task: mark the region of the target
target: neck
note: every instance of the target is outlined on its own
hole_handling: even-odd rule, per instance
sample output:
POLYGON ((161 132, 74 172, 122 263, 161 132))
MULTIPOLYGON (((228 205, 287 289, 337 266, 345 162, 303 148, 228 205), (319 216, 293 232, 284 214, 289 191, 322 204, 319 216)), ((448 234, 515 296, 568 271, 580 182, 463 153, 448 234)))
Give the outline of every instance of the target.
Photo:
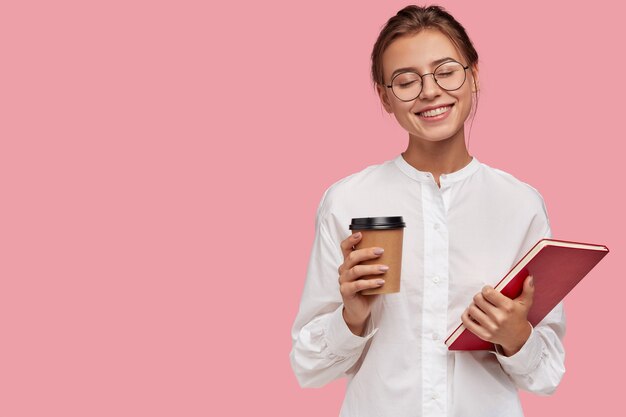
POLYGON ((465 145, 464 136, 461 129, 461 134, 446 140, 438 141, 434 142, 421 139, 412 135, 409 136, 409 143, 406 151, 401 154, 407 162, 418 170, 426 172, 431 172, 436 179, 437 183, 440 175, 455 172, 466 166, 470 162, 472 158, 469 154, 465 145))

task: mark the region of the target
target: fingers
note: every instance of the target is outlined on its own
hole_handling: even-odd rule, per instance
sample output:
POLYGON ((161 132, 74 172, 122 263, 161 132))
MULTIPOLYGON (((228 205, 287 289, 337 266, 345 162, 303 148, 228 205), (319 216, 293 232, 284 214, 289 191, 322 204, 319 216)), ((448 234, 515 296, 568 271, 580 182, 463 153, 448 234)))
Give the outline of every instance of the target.
POLYGON ((474 303, 471 303, 467 311, 468 315, 478 324, 485 328, 493 328, 493 323, 490 317, 474 303))
POLYGON ((387 265, 380 264, 366 265, 359 264, 364 261, 380 257, 384 251, 381 247, 369 247, 356 250, 353 247, 361 241, 362 233, 355 233, 341 241, 341 248, 344 255, 344 263, 338 267, 339 276, 340 290, 343 296, 354 296, 356 293, 365 289, 378 288, 384 284, 384 279, 368 277, 368 279, 362 279, 360 277, 384 274, 389 268, 387 265))
POLYGON ((493 319, 497 318, 498 312, 498 307, 494 306, 490 301, 486 299, 483 293, 477 293, 473 298, 473 302, 472 304, 482 311, 486 315, 493 319))
POLYGON ((481 292, 482 296, 490 303, 495 306, 500 307, 510 307, 510 303, 512 300, 490 286, 484 286, 481 292))
POLYGON ((479 324, 477 322, 471 315, 470 317, 469 309, 466 309, 463 313, 461 317, 462 322, 466 328, 483 340, 488 340, 489 336, 488 332, 479 324))
POLYGON ((361 277, 366 275, 368 276, 385 273, 388 267, 383 265, 356 265, 343 273, 339 278, 340 291, 344 299, 354 297, 361 290, 373 288, 378 288, 385 283, 384 277, 379 278, 361 279, 361 277))
POLYGON ((360 232, 356 232, 349 236, 345 239, 340 244, 344 259, 346 259, 349 254, 349 253, 353 251, 353 246, 357 244, 361 239, 362 235, 360 232))
POLYGON ((375 259, 380 257, 384 251, 382 248, 376 247, 368 247, 370 248, 365 248, 354 250, 347 255, 342 266, 344 270, 348 270, 361 263, 366 260, 375 259))
POLYGON ((378 288, 385 283, 385 279, 360 279, 355 281, 342 283, 340 287, 340 291, 343 297, 349 297, 353 296, 360 291, 367 289, 378 288))
POLYGON ((373 259, 380 257, 384 251, 384 248, 373 247, 358 249, 353 249, 352 246, 357 244, 361 240, 361 236, 354 237, 358 234, 353 234, 341 242, 341 248, 344 255, 344 263, 338 267, 338 271, 339 275, 343 275, 348 270, 360 263, 366 260, 373 259))
POLYGON ((376 264, 374 265, 356 265, 349 269, 345 270, 343 274, 340 275, 339 279, 339 283, 350 282, 358 280, 362 277, 368 275, 372 275, 383 274, 389 269, 388 266, 380 264, 376 264))
POLYGON ((515 300, 530 309, 533 303, 535 289, 534 288, 534 282, 532 275, 528 275, 524 282, 522 294, 519 295, 515 300))

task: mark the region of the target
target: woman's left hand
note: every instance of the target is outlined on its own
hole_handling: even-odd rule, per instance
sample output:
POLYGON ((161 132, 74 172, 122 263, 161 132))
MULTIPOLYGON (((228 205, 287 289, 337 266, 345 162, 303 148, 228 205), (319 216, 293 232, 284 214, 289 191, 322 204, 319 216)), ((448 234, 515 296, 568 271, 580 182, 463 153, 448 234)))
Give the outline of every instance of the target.
POLYGON ((534 291, 532 276, 529 275, 524 282, 522 295, 514 299, 510 299, 490 286, 483 287, 482 291, 474 296, 473 301, 462 315, 462 321, 466 328, 483 340, 488 341, 501 346, 506 356, 511 356, 518 352, 528 339, 531 333, 531 326, 527 319, 528 313, 533 303, 534 291))

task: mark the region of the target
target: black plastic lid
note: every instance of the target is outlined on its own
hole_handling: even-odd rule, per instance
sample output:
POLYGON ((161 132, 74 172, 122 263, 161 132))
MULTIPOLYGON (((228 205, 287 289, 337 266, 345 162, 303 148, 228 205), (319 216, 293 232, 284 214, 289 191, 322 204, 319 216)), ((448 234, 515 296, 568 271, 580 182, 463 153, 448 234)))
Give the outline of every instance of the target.
POLYGON ((350 230, 381 230, 402 228, 406 227, 405 223, 402 216, 393 216, 391 217, 373 217, 357 218, 353 218, 349 227, 350 230))

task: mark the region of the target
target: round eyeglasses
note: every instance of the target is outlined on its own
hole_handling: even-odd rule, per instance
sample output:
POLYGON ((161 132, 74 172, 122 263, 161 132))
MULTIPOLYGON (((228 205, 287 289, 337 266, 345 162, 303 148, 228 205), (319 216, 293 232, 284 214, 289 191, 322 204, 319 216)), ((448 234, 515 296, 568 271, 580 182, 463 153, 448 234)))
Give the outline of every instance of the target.
POLYGON ((386 85, 387 88, 391 88, 394 95, 401 101, 411 101, 418 97, 422 92, 423 78, 428 75, 433 75, 434 80, 438 86, 447 91, 453 91, 459 89, 463 85, 466 78, 466 71, 469 67, 455 61, 447 61, 437 66, 433 72, 421 75, 415 72, 411 71, 402 72, 395 75, 392 79, 390 85, 386 85))

